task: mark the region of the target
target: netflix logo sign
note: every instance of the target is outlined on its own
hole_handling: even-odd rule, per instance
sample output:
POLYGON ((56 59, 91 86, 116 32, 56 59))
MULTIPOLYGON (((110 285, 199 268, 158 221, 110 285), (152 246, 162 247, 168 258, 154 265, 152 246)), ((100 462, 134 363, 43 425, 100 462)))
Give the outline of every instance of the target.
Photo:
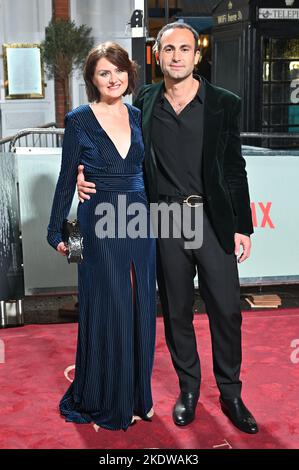
POLYGON ((267 228, 274 229, 275 227, 270 214, 272 206, 272 202, 260 202, 254 203, 256 202, 251 202, 250 206, 251 206, 252 219, 253 227, 267 228))

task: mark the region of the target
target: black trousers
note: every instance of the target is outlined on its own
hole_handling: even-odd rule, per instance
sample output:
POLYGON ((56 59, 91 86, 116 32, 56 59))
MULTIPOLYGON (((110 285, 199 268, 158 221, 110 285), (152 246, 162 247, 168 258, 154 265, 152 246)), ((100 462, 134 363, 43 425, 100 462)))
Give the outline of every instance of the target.
POLYGON ((213 360, 213 369, 217 384, 222 396, 226 398, 239 397, 241 393, 241 382, 239 378, 241 362, 241 331, 240 290, 236 256, 225 252, 219 242, 204 210, 203 213, 203 245, 197 249, 185 249, 184 244, 184 238, 158 238, 158 257, 157 270, 158 284, 164 319, 166 341, 169 349, 174 367, 178 376, 181 391, 199 391, 201 379, 200 361, 197 349, 195 333, 193 325, 194 279, 197 267, 201 295, 205 303, 208 316, 212 342, 213 360))

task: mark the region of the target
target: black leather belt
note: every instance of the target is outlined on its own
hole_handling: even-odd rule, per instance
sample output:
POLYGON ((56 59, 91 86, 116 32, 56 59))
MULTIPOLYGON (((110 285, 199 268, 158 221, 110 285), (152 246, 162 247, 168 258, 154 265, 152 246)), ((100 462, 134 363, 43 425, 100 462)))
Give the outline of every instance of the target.
POLYGON ((159 195, 159 201, 161 201, 165 202, 169 204, 173 203, 186 204, 190 207, 197 207, 202 204, 204 203, 204 196, 202 195, 197 195, 181 196, 177 196, 159 195))

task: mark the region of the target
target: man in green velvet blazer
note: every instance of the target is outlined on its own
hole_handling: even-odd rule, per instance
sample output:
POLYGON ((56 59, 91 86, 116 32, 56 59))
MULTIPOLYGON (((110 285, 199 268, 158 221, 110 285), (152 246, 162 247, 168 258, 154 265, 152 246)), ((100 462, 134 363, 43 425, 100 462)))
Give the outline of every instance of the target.
MULTIPOLYGON (((247 179, 245 168, 245 161, 242 156, 239 128, 239 117, 241 109, 241 101, 239 97, 226 90, 214 86, 202 78, 201 79, 205 84, 206 91, 204 112, 203 149, 202 153, 203 163, 202 177, 204 184, 206 207, 213 227, 222 246, 227 253, 231 253, 235 250, 234 233, 251 234, 253 230, 247 179)), ((151 137, 153 113, 155 104, 165 86, 164 81, 154 85, 146 85, 139 93, 134 103, 142 112, 142 126, 145 149, 145 175, 148 186, 149 197, 151 202, 158 202, 159 198, 157 183, 157 163, 151 137)))
MULTIPOLYGON (((242 156, 239 128, 241 99, 230 92, 212 85, 192 72, 201 55, 197 49, 198 34, 186 23, 172 23, 164 27, 158 34, 155 47, 156 57, 164 76, 164 82, 142 87, 134 103, 141 111, 142 126, 145 149, 145 180, 150 202, 178 203, 184 205, 186 200, 196 207, 198 201, 203 202, 203 245, 197 249, 185 249, 183 233, 180 238, 158 238, 157 277, 164 319, 166 340, 179 381, 180 393, 173 409, 173 422, 179 426, 186 426, 194 420, 200 391, 201 373, 193 322, 194 276, 198 272, 200 291, 205 303, 210 325, 213 354, 213 369, 220 395, 221 409, 239 430, 253 434, 258 432, 256 421, 242 401, 240 376, 241 358, 241 319, 239 282, 237 263, 245 260, 250 254, 250 235, 253 231, 245 161, 242 156)), ((81 176, 78 180, 79 197, 86 199, 84 193, 93 192, 81 176)))

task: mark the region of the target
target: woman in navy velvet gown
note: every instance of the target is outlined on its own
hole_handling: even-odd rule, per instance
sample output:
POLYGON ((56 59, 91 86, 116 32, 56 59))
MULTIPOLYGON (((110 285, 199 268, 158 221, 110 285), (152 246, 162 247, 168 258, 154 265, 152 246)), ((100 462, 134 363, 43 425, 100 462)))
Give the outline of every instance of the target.
POLYGON ((62 240, 62 225, 69 212, 76 187, 77 167, 81 163, 89 180, 95 183, 97 192, 89 200, 79 204, 77 214, 83 238, 83 260, 78 269, 79 325, 75 377, 73 382, 60 402, 60 411, 67 421, 78 423, 94 423, 110 430, 127 429, 137 415, 146 421, 153 415, 151 385, 155 338, 155 240, 149 235, 149 212, 142 171, 144 152, 140 123, 140 110, 122 102, 122 96, 132 92, 136 79, 136 65, 130 60, 126 51, 116 43, 104 43, 94 48, 87 57, 84 73, 86 88, 90 104, 80 106, 66 115, 61 169, 55 193, 48 231, 48 242, 64 256, 68 250, 62 240), (126 212, 131 203, 141 203, 145 209, 147 228, 147 236, 131 237, 125 234, 120 219, 128 224, 133 217, 126 212), (101 210, 107 202, 113 210, 105 222, 115 224, 115 236, 105 236, 101 215, 107 217, 107 211, 101 210), (103 229, 99 235, 99 226, 103 229))

